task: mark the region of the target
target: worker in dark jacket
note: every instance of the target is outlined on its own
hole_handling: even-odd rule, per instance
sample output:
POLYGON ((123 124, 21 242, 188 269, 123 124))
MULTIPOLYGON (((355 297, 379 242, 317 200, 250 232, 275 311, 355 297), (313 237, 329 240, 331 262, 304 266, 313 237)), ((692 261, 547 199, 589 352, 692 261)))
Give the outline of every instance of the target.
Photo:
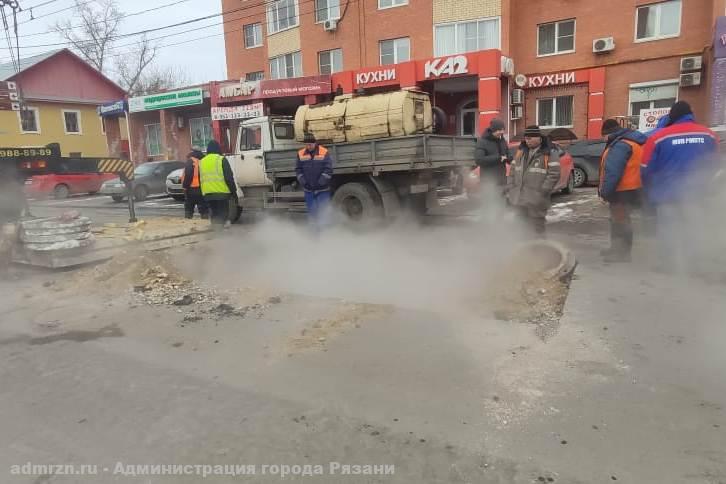
POLYGON ((228 161, 221 153, 221 147, 217 141, 211 140, 207 147, 207 154, 200 162, 199 166, 200 184, 203 196, 208 204, 211 212, 211 223, 217 228, 226 227, 230 225, 229 215, 230 201, 234 201, 238 205, 237 194, 237 189, 231 167, 228 161))
POLYGON ((641 190, 642 186, 640 174, 643 146, 647 140, 646 135, 628 128, 623 128, 615 119, 608 119, 603 124, 601 133, 606 140, 606 147, 601 157, 599 194, 601 198, 609 203, 610 213, 610 233, 611 247, 601 252, 606 262, 630 262, 633 242, 633 229, 631 219, 631 211, 640 205, 641 190))
POLYGON ((194 150, 188 154, 188 159, 183 174, 182 181, 185 197, 185 216, 188 220, 193 218, 195 207, 198 207, 199 212, 202 219, 207 219, 209 216, 209 208, 200 188, 199 164, 204 155, 198 150, 194 150))
POLYGON ((505 130, 505 125, 500 119, 492 119, 489 126, 480 137, 477 142, 475 154, 475 162, 480 168, 480 179, 483 181, 488 180, 498 186, 504 186, 506 179, 506 165, 510 160, 507 142, 504 136, 505 130))
POLYGON ((542 135, 539 126, 528 126, 524 132, 524 140, 520 146, 511 164, 510 174, 507 178, 507 195, 509 203, 517 209, 522 219, 538 236, 543 237, 545 233, 546 216, 551 204, 551 195, 560 178, 560 151, 552 149, 552 145, 548 137, 542 135))
POLYGON ((316 225, 323 225, 326 220, 326 212, 329 206, 331 195, 331 189, 330 184, 333 172, 333 161, 328 150, 317 142, 312 133, 305 133, 304 138, 305 147, 298 151, 296 166, 296 174, 298 182, 305 192, 305 201, 310 220, 316 225))

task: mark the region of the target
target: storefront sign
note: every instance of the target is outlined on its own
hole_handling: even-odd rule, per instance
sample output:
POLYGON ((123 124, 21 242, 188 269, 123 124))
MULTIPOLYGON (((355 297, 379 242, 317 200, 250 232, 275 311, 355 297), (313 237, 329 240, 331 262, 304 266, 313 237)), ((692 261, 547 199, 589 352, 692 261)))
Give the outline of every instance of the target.
POLYGON ((254 103, 246 105, 223 107, 212 107, 211 111, 212 121, 243 119, 246 119, 264 116, 263 107, 263 103, 254 103))
POLYGON ((712 118, 711 125, 716 126, 726 125, 726 57, 715 60, 711 68, 712 70, 711 94, 710 98, 712 118))
POLYGON ((97 107, 98 115, 103 117, 116 116, 125 114, 126 110, 126 102, 123 100, 103 104, 97 107))
POLYGON ((227 85, 220 87, 219 96, 221 98, 241 97, 246 96, 250 96, 259 91, 259 81, 253 82, 242 81, 238 84, 227 85))
POLYGON ((556 86, 572 84, 576 84, 576 72, 571 72, 548 74, 529 76, 525 76, 521 74, 516 76, 515 81, 520 88, 534 88, 556 86))
POLYGON ((660 118, 668 114, 671 108, 655 108, 653 109, 648 109, 640 111, 639 131, 644 132, 650 131, 656 128, 658 122, 660 118))
POLYGON ((138 112, 150 111, 192 105, 198 105, 203 103, 203 89, 198 88, 155 94, 131 98, 129 100, 129 112, 133 113, 138 112))
POLYGON ((262 98, 278 97, 301 96, 316 94, 325 94, 331 92, 331 83, 330 76, 325 75, 323 76, 312 76, 299 78, 270 80, 264 80, 260 82, 260 94, 262 98))
POLYGON ((714 57, 717 59, 726 58, 726 16, 722 16, 717 19, 716 23, 714 45, 714 57))
POLYGON ((426 79, 439 77, 443 75, 459 75, 468 73, 468 60, 466 56, 462 55, 433 59, 426 62, 424 68, 424 78, 426 79))
POLYGON ((356 85, 364 85, 387 81, 396 80, 396 68, 389 68, 387 69, 382 69, 366 72, 361 72, 356 74, 356 85))

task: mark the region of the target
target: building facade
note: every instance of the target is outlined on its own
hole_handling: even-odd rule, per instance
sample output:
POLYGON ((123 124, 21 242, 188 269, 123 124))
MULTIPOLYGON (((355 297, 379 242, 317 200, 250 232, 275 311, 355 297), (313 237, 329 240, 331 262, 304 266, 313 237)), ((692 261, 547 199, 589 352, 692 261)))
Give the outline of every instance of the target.
MULTIPOLYGON (((42 147, 52 143, 59 143, 63 156, 109 156, 110 152, 106 135, 106 125, 97 112, 98 105, 125 97, 125 92, 117 85, 70 51, 63 49, 21 60, 19 73, 12 64, 0 65, 0 81, 10 81, 16 84, 22 99, 24 109, 20 111, 0 111, 0 147, 42 147)), ((123 139, 116 148, 122 152, 123 139)))
MULTIPOLYGON (((333 74, 333 88, 344 73, 376 72, 381 67, 438 59, 444 62, 452 56, 492 50, 513 61, 513 71, 503 65, 501 71, 489 72, 479 79, 492 81, 483 94, 480 86, 444 85, 435 104, 445 112, 449 129, 463 135, 481 131, 493 114, 508 120, 510 135, 516 135, 528 124, 539 124, 549 129, 568 128, 579 137, 597 137, 603 117, 619 116, 627 123, 644 110, 667 106, 679 98, 691 102, 698 117, 705 120, 712 117, 710 100, 715 20, 726 12, 726 0, 614 0, 607 3, 581 0, 360 0, 354 2, 342 0, 223 0, 228 78, 248 82, 333 74), (491 87, 503 79, 500 89, 491 87)), ((407 87, 427 87, 419 82, 407 87)))

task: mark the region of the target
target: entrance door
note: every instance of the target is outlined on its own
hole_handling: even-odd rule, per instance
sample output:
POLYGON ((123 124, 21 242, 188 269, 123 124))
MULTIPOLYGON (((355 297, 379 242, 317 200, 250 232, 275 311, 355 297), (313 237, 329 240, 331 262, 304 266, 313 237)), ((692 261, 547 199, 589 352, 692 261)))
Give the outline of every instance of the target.
POLYGON ((477 136, 479 131, 478 128, 478 109, 475 101, 471 101, 463 106, 460 110, 459 130, 461 136, 477 136))

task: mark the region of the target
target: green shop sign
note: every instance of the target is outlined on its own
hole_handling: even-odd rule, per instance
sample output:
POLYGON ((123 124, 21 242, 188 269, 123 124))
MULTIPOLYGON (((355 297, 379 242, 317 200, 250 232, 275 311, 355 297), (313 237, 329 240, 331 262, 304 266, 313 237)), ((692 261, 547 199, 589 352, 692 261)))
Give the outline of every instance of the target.
POLYGON ((203 90, 200 88, 191 89, 162 93, 130 98, 128 102, 130 113, 149 111, 185 106, 203 104, 203 90))

